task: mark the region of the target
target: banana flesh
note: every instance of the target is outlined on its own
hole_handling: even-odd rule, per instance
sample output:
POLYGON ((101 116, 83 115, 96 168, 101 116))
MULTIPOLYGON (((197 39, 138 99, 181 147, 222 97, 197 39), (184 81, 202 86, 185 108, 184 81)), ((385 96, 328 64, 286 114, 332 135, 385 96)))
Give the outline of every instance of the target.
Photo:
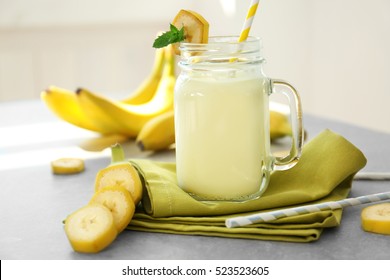
POLYGON ((127 226, 130 222, 134 214, 135 206, 131 196, 129 192, 124 187, 117 186, 113 187, 106 187, 99 190, 94 194, 89 203, 92 204, 100 204, 104 206, 110 210, 113 216, 114 222, 118 233, 122 232, 127 226))
POLYGON ((361 219, 362 227, 365 231, 379 234, 390 235, 390 203, 382 203, 370 206, 363 209, 361 213, 361 219))
POLYGON ((82 172, 85 168, 84 162, 82 159, 74 158, 61 158, 51 162, 51 164, 52 170, 54 174, 72 174, 82 172))
MULTIPOLYGON (((172 23, 174 25, 179 29, 184 28, 185 42, 194 43, 207 43, 209 36, 209 24, 207 20, 200 14, 193 11, 181 9, 178 13, 173 20, 172 23)), ((180 55, 179 43, 175 43, 173 46, 175 54, 180 55)))
POLYGON ((121 145, 117 143, 111 147, 111 164, 98 172, 95 180, 95 192, 97 192, 101 189, 107 187, 124 187, 130 194, 136 206, 142 197, 142 183, 137 171, 134 167, 130 162, 126 160, 125 156, 124 151, 121 145))
POLYGON ((142 197, 142 184, 138 174, 134 167, 128 162, 111 165, 99 171, 96 177, 95 184, 95 190, 97 193, 100 189, 111 186, 116 186, 125 188, 130 194, 134 203, 137 205, 142 197))
POLYGON ((123 149, 118 143, 111 148, 112 154, 111 164, 106 168, 98 172, 96 180, 95 192, 87 205, 74 212, 65 219, 65 232, 72 247, 75 251, 85 253, 96 253, 102 250, 111 244, 115 239, 129 224, 135 212, 135 200, 130 192, 136 190, 137 195, 137 204, 140 199, 142 194, 142 186, 137 172, 129 162, 125 161, 123 149), (130 187, 130 191, 126 187, 130 187))
POLYGON ((96 253, 102 250, 112 243, 116 237, 118 233, 115 225, 113 216, 109 209, 99 204, 90 204, 85 206, 74 212, 66 218, 65 225, 65 233, 73 249, 78 252, 85 253, 96 253))

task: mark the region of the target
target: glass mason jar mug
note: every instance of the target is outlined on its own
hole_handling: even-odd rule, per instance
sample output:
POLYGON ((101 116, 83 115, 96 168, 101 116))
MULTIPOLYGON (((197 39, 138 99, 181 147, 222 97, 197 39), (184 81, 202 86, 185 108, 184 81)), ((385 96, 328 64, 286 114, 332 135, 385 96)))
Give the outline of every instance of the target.
POLYGON ((185 191, 197 199, 205 201, 243 201, 259 197, 265 190, 269 182, 270 174, 273 170, 285 170, 295 165, 299 158, 303 140, 302 117, 300 98, 296 90, 288 82, 267 78, 262 71, 263 58, 260 52, 260 42, 258 38, 250 37, 244 42, 238 42, 238 37, 210 37, 208 44, 180 43, 181 59, 179 63, 181 70, 175 89, 176 172, 179 186, 185 191), (293 132, 290 154, 283 158, 272 156, 270 149, 269 111, 269 95, 279 91, 289 98, 293 132))

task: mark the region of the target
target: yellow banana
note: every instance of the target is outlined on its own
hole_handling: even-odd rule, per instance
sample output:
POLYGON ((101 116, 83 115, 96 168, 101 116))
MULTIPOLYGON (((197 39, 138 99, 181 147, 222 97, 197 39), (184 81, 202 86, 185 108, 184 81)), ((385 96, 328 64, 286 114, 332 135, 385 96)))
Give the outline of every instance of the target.
POLYGON ((275 111, 271 110, 270 113, 270 136, 271 140, 275 140, 286 136, 291 136, 292 134, 291 126, 286 115, 282 113, 275 111))
POLYGON ((165 53, 163 49, 156 49, 155 58, 154 64, 151 72, 148 78, 145 79, 135 91, 135 92, 125 99, 121 101, 128 104, 139 105, 145 103, 151 100, 155 94, 160 80, 162 75, 164 64, 165 53))
POLYGON ((128 141, 128 137, 124 135, 116 134, 111 134, 107 135, 99 135, 96 137, 92 138, 88 138, 82 141, 77 145, 84 150, 94 152, 99 152, 117 143, 123 143, 128 141))
POLYGON ((102 108, 98 105, 93 102, 88 98, 84 98, 85 95, 90 93, 88 91, 82 88, 76 89, 76 95, 81 107, 81 108, 84 113, 94 125, 99 127, 100 130, 110 134, 120 134, 128 136, 134 136, 128 134, 126 130, 118 123, 116 121, 102 106, 102 108))
MULTIPOLYGON (((76 126, 103 134, 111 134, 117 131, 116 126, 112 127, 107 120, 95 119, 96 115, 94 115, 92 119, 89 106, 83 109, 84 105, 80 105, 79 101, 74 91, 69 90, 54 86, 50 86, 49 88, 41 93, 41 98, 50 109, 60 118, 76 126)), ((165 53, 163 49, 157 49, 156 51, 154 64, 151 72, 148 78, 144 80, 142 84, 127 98, 122 100, 123 103, 137 105, 150 101, 156 92, 159 82, 161 78, 164 65, 165 53)))
POLYGON ((174 112, 172 110, 155 117, 147 122, 143 127, 138 135, 136 139, 136 143, 138 147, 142 150, 161 150, 167 148, 175 142, 174 116, 174 112))
POLYGON ((72 124, 85 129, 97 132, 106 133, 103 131, 90 120, 84 113, 74 92, 54 86, 50 86, 47 90, 41 92, 41 98, 48 107, 60 118, 72 124))
POLYGON ((120 133, 132 137, 136 137, 146 122, 155 117, 165 112, 173 109, 174 89, 176 79, 174 70, 175 66, 174 61, 174 56, 172 52, 172 47, 169 46, 164 49, 166 58, 162 76, 159 83, 157 90, 154 96, 149 102, 138 105, 127 104, 123 102, 112 100, 103 96, 90 92, 84 88, 77 91, 79 100, 81 104, 85 105, 85 110, 86 114, 90 115, 91 119, 99 119, 99 122, 103 122, 112 128, 116 133, 120 133))

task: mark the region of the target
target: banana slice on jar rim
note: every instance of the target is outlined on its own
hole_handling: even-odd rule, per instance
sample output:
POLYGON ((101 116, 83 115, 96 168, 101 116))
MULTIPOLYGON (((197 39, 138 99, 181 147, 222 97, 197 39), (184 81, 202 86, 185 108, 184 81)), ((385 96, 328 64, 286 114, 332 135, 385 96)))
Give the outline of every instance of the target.
MULTIPOLYGON (((172 24, 179 29, 184 28, 185 42, 192 43, 207 43, 209 35, 209 24, 205 18, 199 14, 193 11, 187 10, 180 10, 173 20, 172 24)), ((179 43, 174 43, 173 47, 174 53, 180 56, 179 43)))
POLYGON ((85 168, 85 165, 83 160, 78 158, 59 158, 59 159, 52 161, 51 164, 52 170, 54 174, 73 174, 82 172, 85 168))

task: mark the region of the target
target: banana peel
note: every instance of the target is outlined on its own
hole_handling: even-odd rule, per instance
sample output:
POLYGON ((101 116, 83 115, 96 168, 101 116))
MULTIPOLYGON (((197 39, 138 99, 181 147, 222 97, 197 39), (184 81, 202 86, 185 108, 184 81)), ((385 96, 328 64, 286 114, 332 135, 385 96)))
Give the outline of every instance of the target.
POLYGON ((138 135, 136 139, 136 144, 142 151, 151 150, 157 151, 169 148, 175 141, 174 116, 174 111, 172 110, 158 116, 152 119, 145 124, 138 135))
POLYGON ((285 114, 275 111, 270 110, 270 135, 271 141, 273 141, 277 139, 292 135, 292 129, 287 117, 285 114))
MULTIPOLYGON (((95 105, 87 100, 81 99, 77 93, 84 90, 80 88, 75 91, 55 86, 51 86, 41 92, 41 99, 45 104, 55 115, 61 119, 78 127, 104 135, 117 134, 128 135, 128 129, 121 126, 109 115, 105 111, 95 107, 95 105)), ((126 105, 139 107, 141 105, 146 104, 151 102, 157 93, 161 82, 164 68, 169 61, 174 68, 174 57, 166 58, 167 49, 157 49, 155 53, 155 62, 149 75, 139 86, 139 87, 123 100, 118 100, 119 103, 126 105)), ((131 137, 136 137, 132 133, 131 137)), ((91 94, 98 95, 96 93, 91 94)))
POLYGON ((107 98, 102 95, 94 93, 84 88, 79 89, 77 92, 80 103, 84 104, 84 108, 88 109, 84 112, 92 119, 97 121, 98 123, 106 128, 111 127, 115 133, 127 135, 129 137, 135 138, 138 134, 146 122, 159 115, 173 109, 174 95, 174 89, 176 81, 175 70, 175 59, 172 50, 170 45, 164 49, 166 57, 163 73, 156 92, 154 96, 149 102, 138 105, 128 104, 107 98))

